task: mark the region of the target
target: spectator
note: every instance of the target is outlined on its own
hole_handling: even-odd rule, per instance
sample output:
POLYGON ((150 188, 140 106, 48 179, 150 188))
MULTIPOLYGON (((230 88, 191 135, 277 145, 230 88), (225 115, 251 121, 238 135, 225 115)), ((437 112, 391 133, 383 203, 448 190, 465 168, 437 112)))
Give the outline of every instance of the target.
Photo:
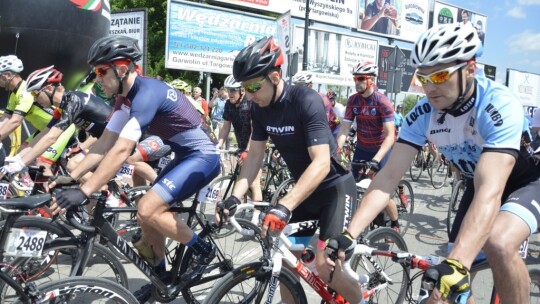
POLYGON ((205 113, 205 116, 209 116, 209 112, 208 103, 202 96, 201 97, 202 91, 200 87, 195 87, 193 91, 193 98, 203 109, 205 113))
POLYGON ((223 125, 223 115, 226 101, 229 97, 227 91, 224 87, 219 90, 217 88, 213 88, 212 93, 213 91, 213 96, 209 103, 209 108, 211 108, 211 118, 214 131, 217 138, 219 135, 219 133, 223 125))
POLYGON ((402 114, 403 108, 402 110, 402 105, 398 105, 396 109, 395 114, 394 120, 396 129, 396 134, 397 134, 403 123, 403 119, 404 119, 402 114))

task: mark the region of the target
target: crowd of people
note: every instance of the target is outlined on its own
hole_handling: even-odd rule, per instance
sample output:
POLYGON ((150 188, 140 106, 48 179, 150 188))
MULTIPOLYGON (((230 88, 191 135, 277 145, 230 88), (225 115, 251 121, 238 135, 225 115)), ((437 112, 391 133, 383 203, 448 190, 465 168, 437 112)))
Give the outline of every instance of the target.
MULTIPOLYGON (((115 175, 124 163, 137 164, 140 184, 151 183, 152 187, 138 202, 137 219, 142 229, 142 237, 132 244, 158 273, 166 273, 165 238, 170 238, 191 248, 195 256, 194 262, 183 276, 183 280, 197 280, 215 256, 216 248, 167 211, 172 203, 186 199, 213 180, 220 172, 219 149, 228 149, 229 134, 233 128, 243 167, 230 195, 217 209, 216 220, 221 222, 220 213, 230 217, 248 190, 254 201, 262 200, 260 184, 261 168, 268 140, 275 144, 296 182, 293 188, 268 211, 262 220, 262 235, 280 233, 288 223, 317 219, 320 225, 315 262, 319 276, 328 283, 333 273, 330 285, 351 303, 364 303, 360 287, 340 268, 356 244, 355 239, 381 211, 387 210, 393 230, 399 231, 396 206, 390 197, 418 151, 430 140, 468 182, 451 232, 448 258, 431 269, 437 273, 437 284, 430 300, 448 299, 460 303, 472 303, 469 269, 480 250, 484 250, 493 271, 496 288, 504 303, 526 303, 528 298, 528 271, 518 252, 519 245, 530 235, 537 232, 540 219, 540 169, 537 151, 540 138, 540 113, 536 112, 532 122, 532 133, 524 117, 521 104, 508 88, 476 74, 476 61, 482 42, 474 27, 451 24, 432 28, 420 36, 410 57, 426 95, 411 111, 416 115, 403 119, 403 107, 395 108, 389 99, 376 89, 377 64, 361 60, 351 71, 356 90, 343 107, 334 91, 319 93, 313 89, 313 74, 303 71, 293 76, 291 85, 283 79, 282 70, 285 55, 272 37, 264 37, 245 47, 234 59, 232 74, 226 78, 222 88, 213 90, 209 102, 201 96, 202 90, 180 79, 167 82, 142 75, 136 63, 143 54, 134 39, 123 36, 110 36, 98 39, 88 51, 88 63, 94 70, 89 82, 98 85, 107 98, 114 100, 114 105, 109 105, 88 86, 86 92, 67 90, 62 84, 63 74, 52 66, 44 67, 22 78, 23 62, 14 55, 0 56, 0 86, 10 92, 8 105, 0 122, 0 140, 7 138, 25 118, 37 130, 16 156, 6 159, 1 174, 15 174, 36 161, 47 166, 47 174, 53 176, 51 166, 81 132, 89 136, 72 155, 68 167, 69 174, 51 180, 50 187, 76 182, 81 186, 58 191, 50 208, 53 215, 78 207, 115 175), (357 200, 355 180, 359 168, 346 166, 338 158, 353 125, 356 125, 356 144, 352 162, 366 161, 374 178, 353 218, 346 213, 357 200), (174 152, 175 158, 157 175, 145 161, 158 159, 170 151, 174 152), (327 244, 334 239, 340 260, 329 259, 327 244)), ((294 243, 308 244, 315 231, 303 231, 290 237, 294 243)), ((150 297, 152 285, 145 285, 136 294, 141 301, 150 297)), ((374 8, 373 16, 382 17, 374 8)))

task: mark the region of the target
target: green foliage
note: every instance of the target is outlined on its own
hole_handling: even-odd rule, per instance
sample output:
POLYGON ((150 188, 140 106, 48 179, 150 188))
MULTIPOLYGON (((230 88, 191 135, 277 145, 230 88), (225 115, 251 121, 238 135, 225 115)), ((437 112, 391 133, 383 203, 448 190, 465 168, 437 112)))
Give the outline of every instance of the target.
POLYGON ((410 94, 411 95, 407 95, 403 100, 403 115, 406 116, 406 115, 417 103, 422 97, 422 95, 410 94))

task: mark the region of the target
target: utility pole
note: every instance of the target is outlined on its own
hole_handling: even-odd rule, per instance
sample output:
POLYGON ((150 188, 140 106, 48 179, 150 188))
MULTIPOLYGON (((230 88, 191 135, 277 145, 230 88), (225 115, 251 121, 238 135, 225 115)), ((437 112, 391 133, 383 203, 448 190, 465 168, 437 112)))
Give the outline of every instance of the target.
POLYGON ((309 30, 309 16, 310 10, 309 6, 310 4, 310 0, 306 0, 306 6, 305 21, 304 38, 303 53, 303 57, 302 70, 307 70, 308 62, 308 50, 309 30))

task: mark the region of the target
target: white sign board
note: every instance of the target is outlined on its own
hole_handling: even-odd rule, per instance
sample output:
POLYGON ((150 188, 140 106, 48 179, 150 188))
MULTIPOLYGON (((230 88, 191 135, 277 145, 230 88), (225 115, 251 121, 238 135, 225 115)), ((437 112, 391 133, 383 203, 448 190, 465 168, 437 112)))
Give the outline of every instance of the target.
MULTIPOLYGON (((112 13, 111 16, 110 35, 118 35, 127 36, 138 40, 138 45, 145 55, 146 46, 147 12, 145 8, 140 10, 135 10, 116 12, 112 13)), ((145 68, 146 59, 144 55, 141 60, 137 64, 144 68, 145 68)))

